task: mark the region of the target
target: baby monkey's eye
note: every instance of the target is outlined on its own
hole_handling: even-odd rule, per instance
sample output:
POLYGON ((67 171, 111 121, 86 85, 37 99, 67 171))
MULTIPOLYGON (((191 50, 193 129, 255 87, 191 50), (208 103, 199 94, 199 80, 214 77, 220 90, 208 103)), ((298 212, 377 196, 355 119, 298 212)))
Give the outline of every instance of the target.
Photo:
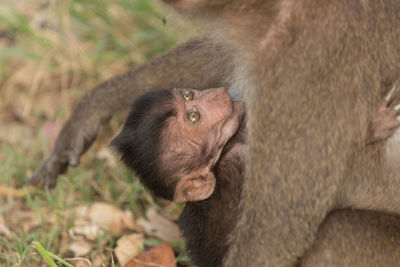
POLYGON ((194 93, 192 91, 188 90, 184 90, 181 94, 186 101, 194 100, 193 99, 194 97, 194 93))
POLYGON ((200 114, 197 112, 194 111, 187 114, 187 116, 188 120, 193 124, 197 124, 199 122, 200 118, 200 114))

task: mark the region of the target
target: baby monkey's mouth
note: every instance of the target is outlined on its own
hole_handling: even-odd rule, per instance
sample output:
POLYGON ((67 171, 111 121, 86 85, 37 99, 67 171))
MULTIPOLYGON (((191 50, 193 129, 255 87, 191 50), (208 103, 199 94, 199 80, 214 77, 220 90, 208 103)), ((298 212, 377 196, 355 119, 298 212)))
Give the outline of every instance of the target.
POLYGON ((229 91, 227 91, 232 101, 242 101, 243 95, 241 90, 229 89, 227 90, 229 91))

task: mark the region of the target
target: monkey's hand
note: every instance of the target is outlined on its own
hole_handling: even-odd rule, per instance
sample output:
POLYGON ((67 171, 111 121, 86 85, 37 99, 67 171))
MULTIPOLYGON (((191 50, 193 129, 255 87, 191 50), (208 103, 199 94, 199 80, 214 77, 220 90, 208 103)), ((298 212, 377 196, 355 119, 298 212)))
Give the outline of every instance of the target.
POLYGON ((26 179, 26 183, 41 187, 52 188, 56 187, 58 175, 66 172, 69 166, 77 166, 79 163, 81 155, 86 152, 86 151, 94 141, 96 139, 100 123, 100 119, 90 119, 79 116, 81 120, 77 117, 75 112, 64 126, 61 131, 59 136, 56 141, 53 151, 43 164, 36 170, 32 176, 26 179))
POLYGON ((384 101, 379 104, 373 115, 371 122, 368 129, 367 144, 369 144, 377 141, 384 140, 392 136, 395 131, 400 125, 399 117, 400 113, 400 104, 395 105, 395 104, 387 102, 388 101, 384 101))

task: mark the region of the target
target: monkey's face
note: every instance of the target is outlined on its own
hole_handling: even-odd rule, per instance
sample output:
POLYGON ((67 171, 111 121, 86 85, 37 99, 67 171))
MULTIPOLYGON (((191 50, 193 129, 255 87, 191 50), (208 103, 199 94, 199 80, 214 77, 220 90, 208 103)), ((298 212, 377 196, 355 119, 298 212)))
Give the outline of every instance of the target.
POLYGON ((243 113, 243 106, 241 102, 232 102, 232 101, 225 88, 217 88, 200 91, 189 89, 174 89, 175 99, 172 104, 177 110, 176 116, 171 117, 162 131, 162 146, 160 166, 165 166, 163 173, 168 173, 174 176, 177 181, 177 185, 174 194, 174 200, 177 202, 196 201, 207 198, 212 194, 215 184, 215 177, 212 170, 215 164, 218 160, 223 148, 233 135, 237 132, 243 113))
POLYGON ((221 87, 201 91, 190 89, 175 89, 176 99, 177 115, 172 123, 175 129, 179 129, 179 136, 184 137, 188 142, 196 144, 207 144, 213 147, 223 145, 236 133, 243 110, 241 102, 233 102, 228 94, 226 89, 221 87))

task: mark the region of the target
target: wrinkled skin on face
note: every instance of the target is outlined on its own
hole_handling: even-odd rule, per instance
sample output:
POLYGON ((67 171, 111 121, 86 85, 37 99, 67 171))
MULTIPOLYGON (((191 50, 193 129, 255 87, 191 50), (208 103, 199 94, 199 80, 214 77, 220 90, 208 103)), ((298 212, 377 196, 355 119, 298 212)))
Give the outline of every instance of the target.
POLYGON ((215 177, 212 169, 218 160, 223 148, 232 136, 237 132, 239 124, 243 114, 243 106, 241 102, 232 102, 225 88, 217 88, 200 91, 191 89, 174 89, 175 97, 173 105, 176 107, 177 115, 170 118, 163 130, 160 163, 165 169, 168 177, 169 172, 178 179, 173 200, 178 203, 190 201, 199 201, 207 198, 213 193, 215 185, 215 177), (169 166, 176 165, 177 162, 179 166, 174 166, 173 170, 168 170, 169 166), (176 170, 179 172, 173 174, 176 170))

